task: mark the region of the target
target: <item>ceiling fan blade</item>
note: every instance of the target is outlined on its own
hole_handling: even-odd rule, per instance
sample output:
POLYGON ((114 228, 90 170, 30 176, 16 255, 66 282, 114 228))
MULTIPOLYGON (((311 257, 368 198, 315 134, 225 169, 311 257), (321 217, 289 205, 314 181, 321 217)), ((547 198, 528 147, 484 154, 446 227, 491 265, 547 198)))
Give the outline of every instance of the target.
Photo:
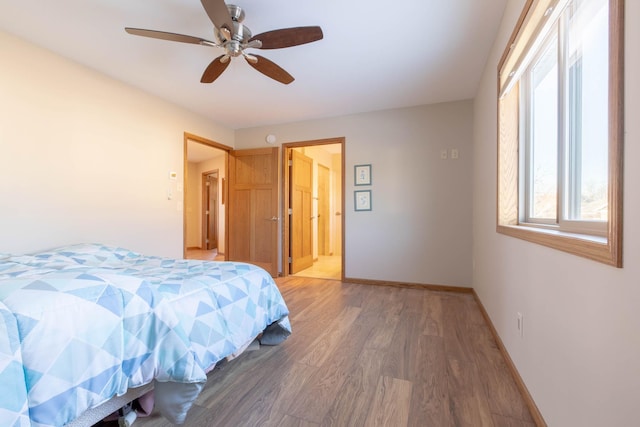
POLYGON ((233 23, 226 4, 225 4, 224 0, 200 0, 207 14, 217 29, 221 31, 225 29, 233 35, 234 28, 233 23))
POLYGON ((249 41, 249 43, 254 40, 260 40, 262 43, 262 49, 274 49, 290 47, 313 42, 323 39, 323 34, 322 29, 318 26, 309 26, 307 27, 296 27, 274 30, 266 32, 253 36, 249 41))
POLYGON ((223 73, 230 63, 229 57, 225 54, 218 57, 213 60, 206 69, 203 74, 201 79, 201 83, 211 83, 214 81, 223 73))
POLYGON ((217 46, 216 43, 211 41, 192 36, 160 31, 135 28, 126 27, 125 31, 130 34, 140 36, 185 43, 197 44, 204 45, 217 46))
POLYGON ((257 55, 252 55, 252 58, 258 59, 255 62, 246 58, 247 62, 255 69, 265 75, 281 83, 285 84, 289 84, 294 81, 294 77, 293 77, 286 71, 271 61, 261 56, 257 55))

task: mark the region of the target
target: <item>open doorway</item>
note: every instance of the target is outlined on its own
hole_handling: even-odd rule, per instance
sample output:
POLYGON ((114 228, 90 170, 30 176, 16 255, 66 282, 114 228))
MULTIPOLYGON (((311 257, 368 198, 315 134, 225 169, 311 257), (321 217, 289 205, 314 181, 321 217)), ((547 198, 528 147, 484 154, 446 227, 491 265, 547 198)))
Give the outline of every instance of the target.
POLYGON ((224 195, 226 190, 224 187, 228 161, 228 152, 231 148, 193 135, 185 134, 184 197, 184 258, 189 259, 216 260, 225 260, 226 242, 226 215, 224 195))
POLYGON ((321 140, 282 144, 284 172, 283 176, 284 212, 288 213, 283 224, 283 274, 310 277, 340 280, 344 279, 344 152, 345 138, 334 138, 321 140))
POLYGON ((201 187, 202 195, 202 212, 201 216, 202 224, 202 241, 201 248, 209 251, 219 251, 218 239, 220 227, 219 217, 220 206, 221 202, 220 198, 219 169, 202 172, 202 183, 201 187))

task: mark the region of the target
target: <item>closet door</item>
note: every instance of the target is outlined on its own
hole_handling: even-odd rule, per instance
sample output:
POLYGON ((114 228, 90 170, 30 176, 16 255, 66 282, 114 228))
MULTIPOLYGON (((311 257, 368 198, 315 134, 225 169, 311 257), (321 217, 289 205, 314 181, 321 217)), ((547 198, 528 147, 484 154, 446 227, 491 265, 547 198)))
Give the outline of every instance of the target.
POLYGON ((277 277, 278 269, 277 261, 278 205, 278 147, 271 148, 230 151, 229 155, 228 188, 229 193, 227 211, 229 222, 229 243, 227 259, 231 261, 240 261, 255 264, 267 270, 273 277, 277 277))

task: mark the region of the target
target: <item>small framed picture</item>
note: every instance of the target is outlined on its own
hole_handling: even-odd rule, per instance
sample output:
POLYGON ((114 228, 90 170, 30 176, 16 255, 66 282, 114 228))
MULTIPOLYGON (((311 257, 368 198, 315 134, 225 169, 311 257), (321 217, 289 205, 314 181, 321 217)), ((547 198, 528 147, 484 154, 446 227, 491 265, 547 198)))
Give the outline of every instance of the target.
POLYGON ((355 211, 371 211, 372 209, 371 194, 371 190, 359 190, 354 192, 354 201, 355 211))
POLYGON ((358 186, 371 185, 371 164, 365 164, 363 165, 354 165, 355 181, 355 185, 358 186))

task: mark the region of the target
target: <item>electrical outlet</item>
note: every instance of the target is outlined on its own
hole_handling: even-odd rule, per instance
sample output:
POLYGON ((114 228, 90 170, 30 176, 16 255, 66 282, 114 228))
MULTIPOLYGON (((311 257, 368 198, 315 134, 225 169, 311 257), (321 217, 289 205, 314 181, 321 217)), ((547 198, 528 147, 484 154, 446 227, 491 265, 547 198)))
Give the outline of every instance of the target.
POLYGON ((458 159, 459 157, 459 153, 458 149, 451 149, 451 151, 450 155, 451 159, 458 159))
POLYGON ((520 336, 522 339, 524 335, 523 322, 523 314, 519 312, 517 314, 517 328, 520 336))
POLYGON ((442 160, 446 160, 448 157, 448 150, 444 149, 440 151, 440 157, 442 160))

